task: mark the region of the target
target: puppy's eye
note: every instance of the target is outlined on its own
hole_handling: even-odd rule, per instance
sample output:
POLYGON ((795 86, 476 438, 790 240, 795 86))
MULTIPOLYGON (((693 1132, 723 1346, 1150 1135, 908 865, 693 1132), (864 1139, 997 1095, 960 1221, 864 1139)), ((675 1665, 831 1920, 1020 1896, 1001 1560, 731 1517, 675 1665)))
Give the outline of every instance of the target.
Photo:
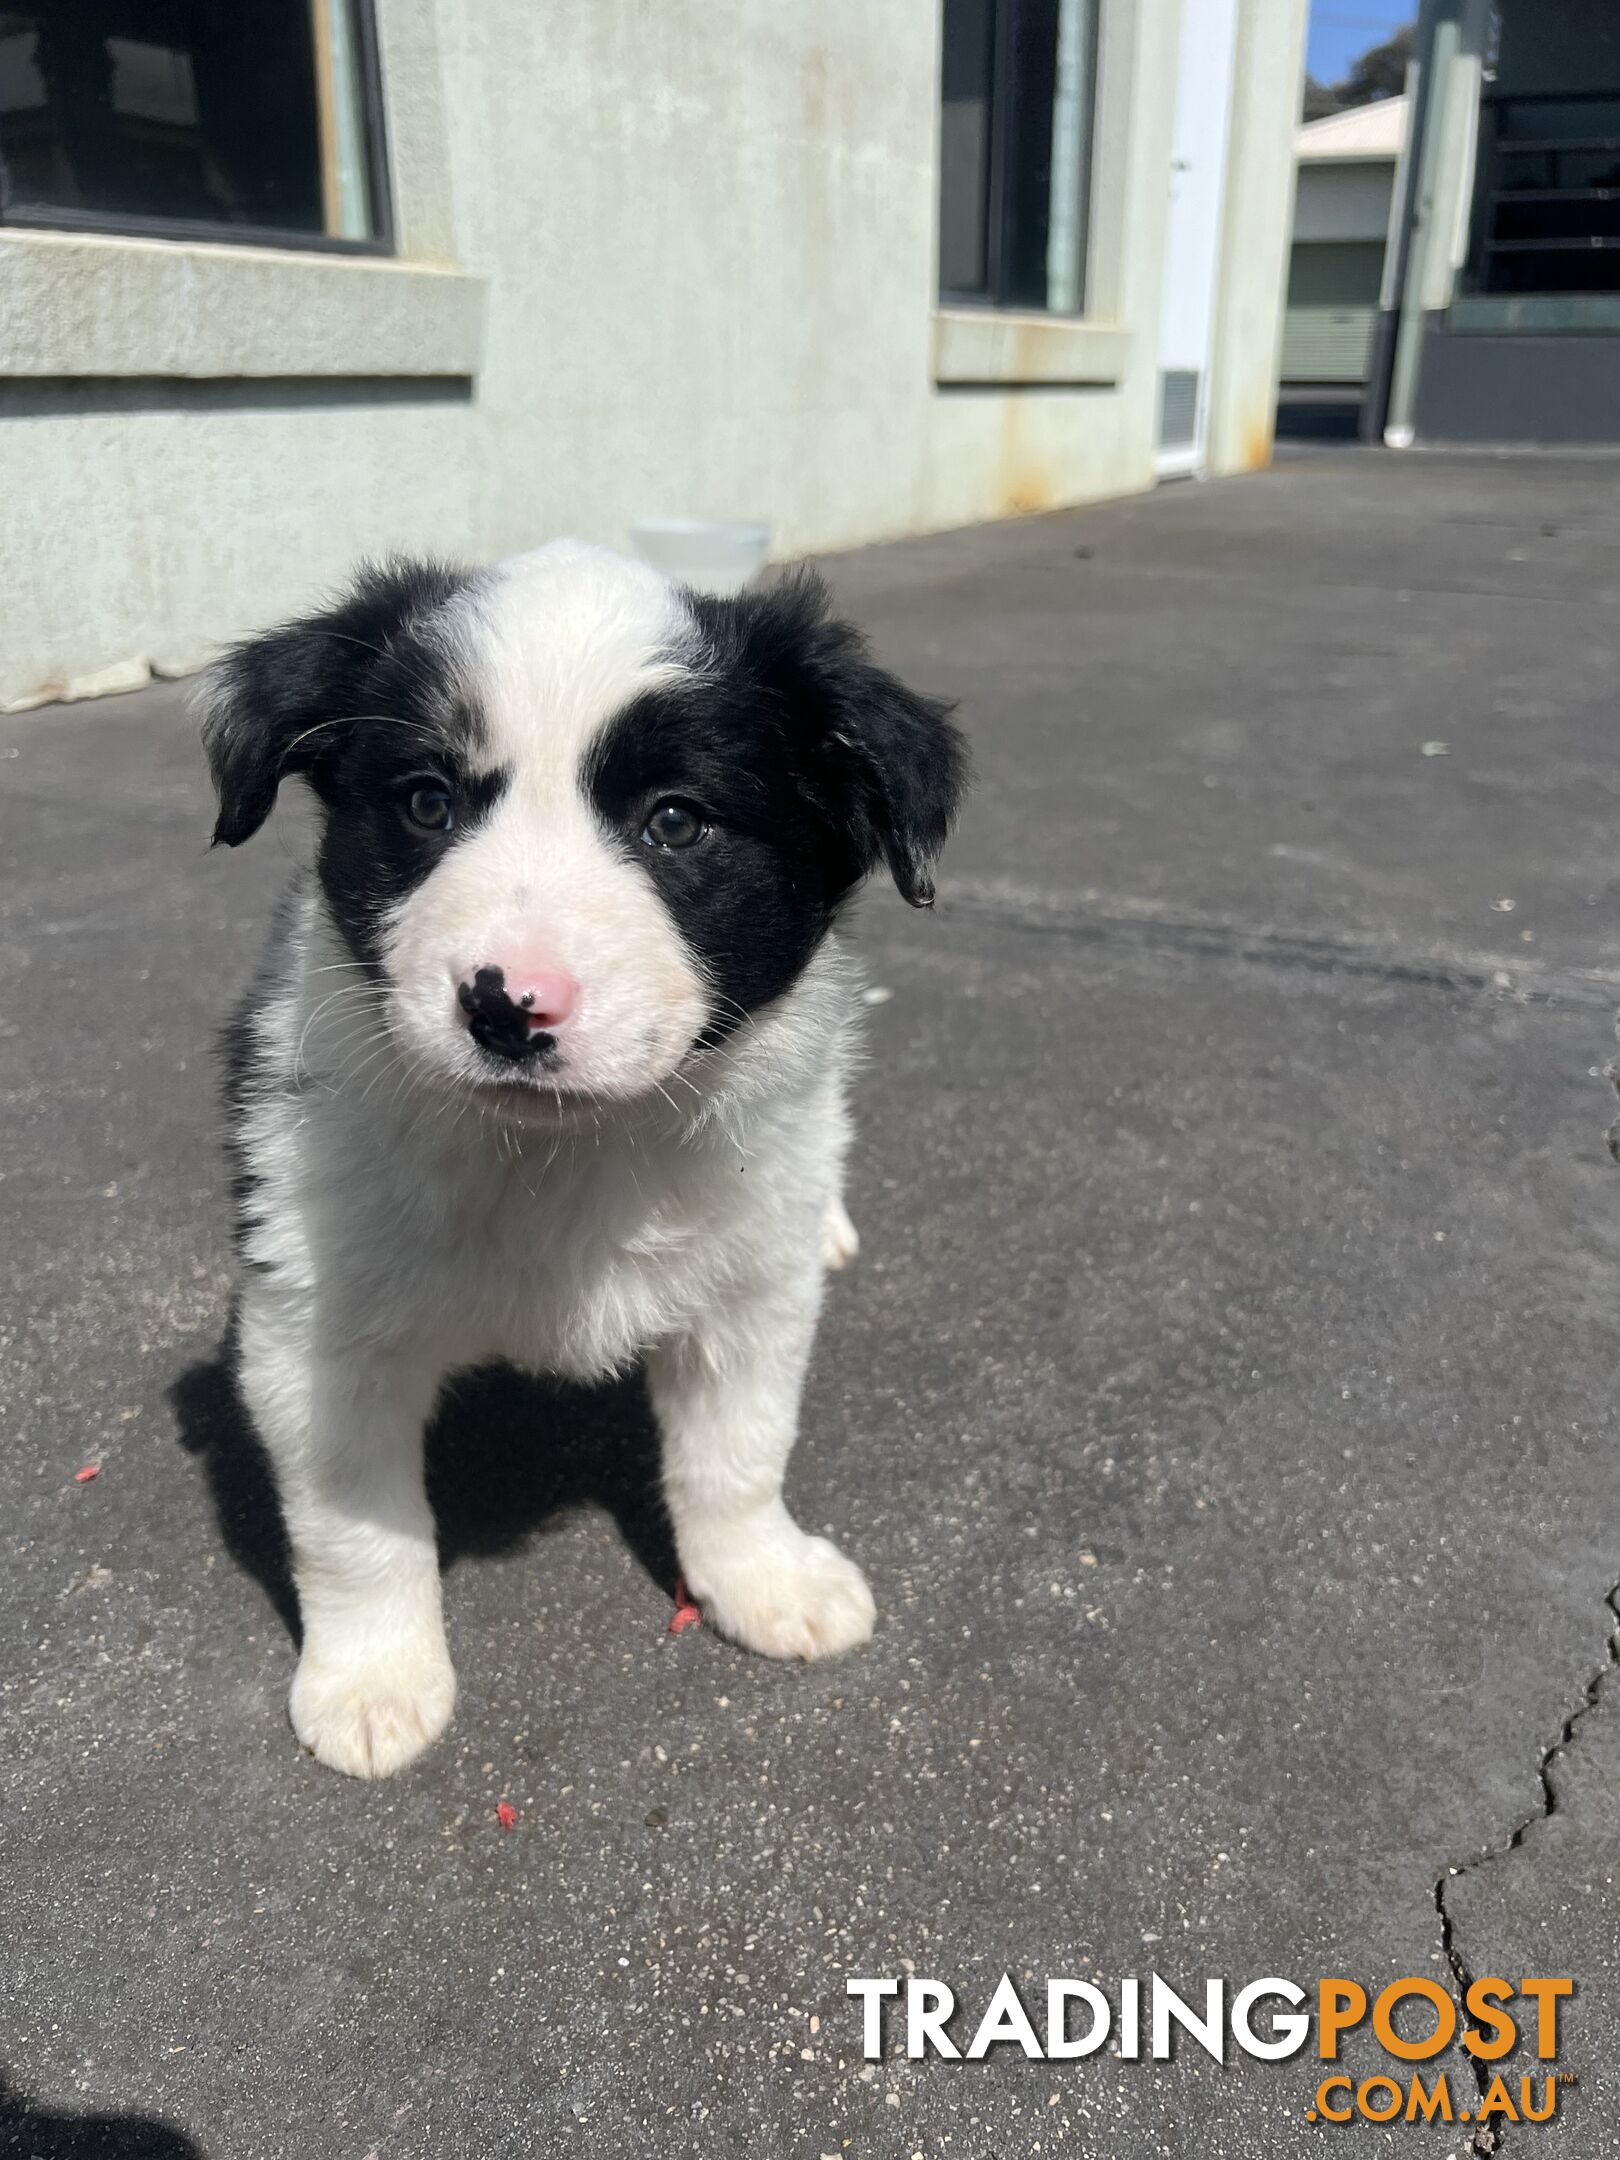
POLYGON ((706 837, 709 827, 702 813, 689 803, 669 798, 657 804, 651 812, 641 835, 646 844, 665 850, 678 850, 691 847, 706 837))
POLYGON ((409 821, 421 830, 442 834, 450 831, 454 824, 454 806, 450 791, 437 782, 417 784, 409 793, 406 808, 409 821))

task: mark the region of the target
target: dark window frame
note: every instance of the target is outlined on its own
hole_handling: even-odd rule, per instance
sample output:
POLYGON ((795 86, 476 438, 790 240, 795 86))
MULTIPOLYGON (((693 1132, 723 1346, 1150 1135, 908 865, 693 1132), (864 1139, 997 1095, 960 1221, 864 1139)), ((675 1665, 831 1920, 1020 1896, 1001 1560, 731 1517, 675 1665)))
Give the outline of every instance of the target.
POLYGON ((181 244, 232 245, 341 256, 390 257, 397 253, 386 116, 374 0, 346 0, 353 18, 368 194, 374 233, 360 238, 242 223, 155 217, 42 205, 0 208, 0 231, 9 229, 163 240, 181 244))
POLYGON ((1615 231, 1535 235, 1534 212, 1563 200, 1572 206, 1585 201, 1593 213, 1620 200, 1620 182, 1607 177, 1579 182, 1559 162, 1567 157, 1612 156, 1620 149, 1620 136, 1612 122, 1584 138, 1565 132, 1541 136, 1503 131, 1506 117, 1522 107, 1533 117, 1537 109, 1568 107, 1620 108, 1620 83, 1606 88, 1524 92, 1485 87, 1479 95, 1479 123, 1468 245, 1456 288, 1460 297, 1529 300, 1600 297, 1611 300, 1620 294, 1620 269, 1609 270, 1609 284, 1517 283, 1509 276, 1504 258, 1530 259, 1548 256, 1590 266, 1597 257, 1612 258, 1620 249, 1620 234, 1615 231), (1510 181, 1507 169, 1513 161, 1541 158, 1546 179, 1524 174, 1510 181), (1523 210, 1529 230, 1502 232, 1500 225, 1512 222, 1514 207, 1523 210))
POLYGON ((1096 101, 1098 28, 1103 0, 1091 0, 1084 82, 1081 89, 1084 156, 1079 223, 1080 257, 1077 303, 1073 309, 1042 308, 1009 296, 1007 288, 1011 221, 1007 199, 1007 150, 1013 118, 1016 17, 1020 0, 992 0, 993 24, 985 212, 985 289, 950 289, 936 273, 937 304, 944 308, 1047 316, 1056 323, 1085 320, 1089 296, 1093 196, 1092 171, 1096 101))

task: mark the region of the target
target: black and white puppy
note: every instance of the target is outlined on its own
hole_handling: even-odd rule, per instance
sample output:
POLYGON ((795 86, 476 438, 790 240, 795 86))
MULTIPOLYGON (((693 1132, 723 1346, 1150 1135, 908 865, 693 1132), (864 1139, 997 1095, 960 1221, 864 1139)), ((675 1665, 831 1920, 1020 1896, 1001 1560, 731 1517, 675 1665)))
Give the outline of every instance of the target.
POLYGON ((259 829, 289 774, 309 782, 321 815, 317 876, 293 890, 227 1047, 241 1258, 240 1361, 245 1398, 273 1462, 294 1556, 304 1633, 290 1711, 297 1737, 325 1763, 360 1777, 392 1774, 443 1733, 456 1696, 423 1465, 423 1431, 446 1373, 496 1358, 565 1378, 596 1379, 645 1357, 680 1568, 712 1621, 745 1647, 804 1659, 844 1652, 870 1635, 874 1601, 856 1565, 794 1523, 781 1497, 827 1266, 855 1251, 841 1190, 858 989, 833 928, 855 885, 880 862, 919 907, 964 782, 964 753, 945 710, 880 670, 807 574, 728 601, 699 596, 620 556, 568 541, 475 573, 424 564, 365 570, 342 604, 237 646, 211 672, 204 735, 221 806, 215 840, 234 847, 259 829))

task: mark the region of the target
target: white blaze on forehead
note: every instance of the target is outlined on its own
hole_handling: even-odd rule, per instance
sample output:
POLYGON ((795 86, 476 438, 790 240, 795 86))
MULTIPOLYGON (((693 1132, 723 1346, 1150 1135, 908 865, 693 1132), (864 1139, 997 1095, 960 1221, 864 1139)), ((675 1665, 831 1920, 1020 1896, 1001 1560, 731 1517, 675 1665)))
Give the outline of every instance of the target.
POLYGON ((624 834, 609 833, 589 800, 586 772, 592 742, 639 695, 689 676, 695 657, 695 626, 677 589, 649 568, 602 550, 567 541, 499 564, 467 592, 454 629, 463 682, 485 725, 470 747, 477 763, 507 775, 495 801, 392 912, 383 949, 397 1024, 413 1056, 448 1079, 488 1077, 465 1024, 455 990, 485 966, 544 966, 570 975, 580 994, 546 1071, 547 1085, 606 1096, 628 1096, 658 1085, 679 1063, 709 1019, 704 973, 624 834))
POLYGON ((593 739, 635 698, 688 674, 695 627, 676 588, 650 567, 602 548, 566 539, 496 564, 469 597, 467 627, 474 688, 488 732, 479 762, 510 769, 515 779, 578 777, 593 739))

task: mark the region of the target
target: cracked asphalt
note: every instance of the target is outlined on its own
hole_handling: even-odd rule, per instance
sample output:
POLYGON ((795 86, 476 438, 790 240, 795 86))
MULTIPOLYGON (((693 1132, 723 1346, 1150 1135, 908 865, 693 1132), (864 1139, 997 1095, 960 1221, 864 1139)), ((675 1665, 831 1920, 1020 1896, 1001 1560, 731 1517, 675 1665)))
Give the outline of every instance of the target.
MULTIPOLYGON (((701 1627, 676 1636, 639 1389, 564 1395, 494 1374, 457 1391, 432 1455, 463 1699, 447 1744, 393 1785, 352 1786, 300 1757, 285 1725, 287 1591, 274 1515, 219 1354, 231 1287, 208 1044, 308 828, 294 811, 243 856, 210 858, 203 773, 174 691, 0 722, 3 1450, 5 1623, 0 1658, 0 2153, 97 2160, 512 2160, 538 2152, 1118 2156, 1470 2151, 1468 2126, 1310 2127, 1316 2061, 1176 2060, 863 2064, 846 1975, 917 1972, 953 1986, 969 2033, 997 1978, 1263 1977, 1570 1974, 1557 2128, 1506 2127, 1498 2150, 1612 2155, 1620 2095, 1620 1710, 1612 1668, 1620 1514, 1613 1380, 1620 1293, 1620 1178, 1604 1147, 1620 958, 1615 706, 1620 462, 1599 458, 1388 456, 1348 448, 1287 455, 1269 475, 852 555, 827 567, 892 664, 962 701, 980 782, 931 919, 873 892, 860 922, 876 1003, 851 1198, 863 1256, 833 1287, 790 1487, 802 1519, 847 1541, 878 1589, 878 1638, 849 1663, 792 1671, 742 1656, 701 1627)), ((1385 2066, 1358 2034, 1355 2075, 1385 2066)))

